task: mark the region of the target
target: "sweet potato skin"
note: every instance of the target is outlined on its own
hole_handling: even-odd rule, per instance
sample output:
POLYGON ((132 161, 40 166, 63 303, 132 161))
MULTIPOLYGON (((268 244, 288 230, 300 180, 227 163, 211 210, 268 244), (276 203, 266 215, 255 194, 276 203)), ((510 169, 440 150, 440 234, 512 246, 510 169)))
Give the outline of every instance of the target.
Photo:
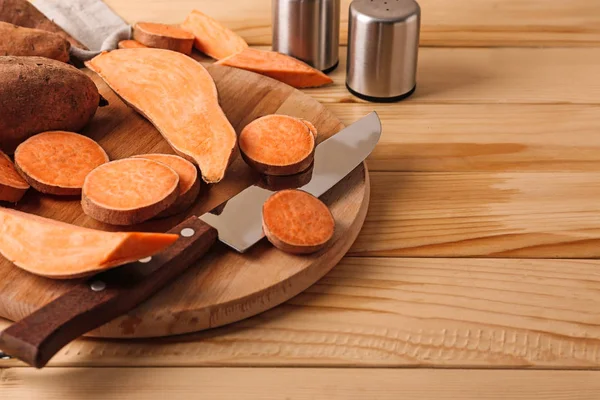
POLYGON ((0 149, 11 155, 18 145, 32 135, 45 131, 60 130, 77 132, 83 128, 95 114, 100 98, 97 87, 89 77, 74 67, 58 61, 40 57, 0 57, 0 149))
POLYGON ((2 39, 0 42, 0 56, 38 56, 52 59, 63 62, 69 62, 69 57, 70 43, 60 35, 46 31, 36 29, 20 27, 6 22, 0 22, 0 36, 2 39))
POLYGON ((194 42, 194 35, 180 28, 164 24, 148 23, 139 22, 135 25, 133 31, 133 39, 142 44, 148 47, 164 49, 179 52, 187 55, 191 55, 194 42))

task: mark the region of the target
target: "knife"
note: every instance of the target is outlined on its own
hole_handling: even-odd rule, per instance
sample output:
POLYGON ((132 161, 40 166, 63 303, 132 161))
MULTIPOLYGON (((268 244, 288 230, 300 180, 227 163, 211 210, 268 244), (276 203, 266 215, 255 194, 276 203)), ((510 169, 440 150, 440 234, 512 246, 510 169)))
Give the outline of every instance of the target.
MULTIPOLYGON (((0 333, 0 350, 34 367, 41 368, 63 347, 71 341, 92 330, 133 309, 181 273, 207 252, 217 239, 239 252, 244 252, 264 237, 262 229, 262 204, 275 192, 256 186, 251 186, 229 200, 219 215, 208 213, 199 217, 191 217, 168 232, 181 235, 174 244, 159 254, 98 275, 89 280, 77 284, 69 291, 18 322, 13 324, 0 333)), ((364 161, 378 143, 381 133, 381 123, 376 113, 372 112, 319 145, 315 151, 313 176, 310 182, 300 189, 318 197, 322 195, 364 161)))

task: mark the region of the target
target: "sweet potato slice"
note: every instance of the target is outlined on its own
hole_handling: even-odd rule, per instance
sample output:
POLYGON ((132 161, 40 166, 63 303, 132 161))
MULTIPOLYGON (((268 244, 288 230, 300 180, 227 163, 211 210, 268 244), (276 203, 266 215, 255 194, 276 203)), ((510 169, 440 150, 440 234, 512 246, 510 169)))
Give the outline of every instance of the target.
POLYGON ((191 54, 194 42, 194 35, 191 33, 179 27, 160 23, 140 22, 133 27, 133 39, 142 44, 148 47, 165 49, 174 51, 189 55, 191 54))
POLYGON ((179 176, 179 196, 173 205, 158 215, 158 217, 168 217, 182 212, 191 206, 197 198, 200 191, 200 182, 197 170, 193 164, 181 157, 175 155, 163 154, 146 154, 134 156, 136 158, 143 158, 163 163, 172 168, 179 176))
POLYGON ((243 129, 239 137, 239 144, 244 160, 257 171, 269 175, 292 175, 306 170, 313 161, 315 146, 315 138, 307 126, 299 119, 283 115, 267 115, 252 122, 243 129))
POLYGON ((193 10, 188 16, 181 27, 191 33, 195 36, 194 46, 203 53, 215 59, 219 60, 225 58, 242 51, 249 47, 244 39, 212 18, 197 10, 193 10))
POLYGON ((4 201, 16 203, 21 199, 30 186, 18 173, 9 157, 7 155, 0 151, 0 201, 4 201))
POLYGON ((17 266, 34 274, 57 279, 67 279, 90 275, 153 255, 163 250, 177 240, 178 235, 169 234, 131 232, 105 232, 81 227, 5 208, 0 208, 0 253, 17 266))
POLYGON ((249 48, 216 62, 219 64, 246 70, 267 76, 287 84, 296 88, 302 88, 317 87, 332 83, 332 79, 320 71, 292 57, 277 52, 250 48, 249 48))
POLYGON ((138 49, 116 50, 99 55, 86 64, 99 74, 116 93, 153 123, 178 154, 199 166, 203 179, 208 183, 218 183, 224 176, 227 168, 234 157, 237 141, 236 133, 219 105, 217 89, 211 76, 202 65, 191 58, 165 49, 138 49))
POLYGON ((306 170, 296 174, 283 176, 271 175, 266 175, 262 174, 260 178, 256 183, 256 185, 265 189, 272 191, 279 191, 289 189, 295 189, 300 188, 310 182, 312 178, 314 167, 314 162, 306 170))
POLYGON ((123 40, 118 43, 118 47, 119 49, 140 48, 146 48, 149 47, 141 43, 136 40, 123 40))
POLYGON ((296 254, 303 254, 312 253, 324 248, 333 236, 335 228, 335 221, 327 206, 317 198, 301 190, 283 190, 272 195, 263 205, 263 229, 266 236, 273 245, 283 251, 296 254))
POLYGON ((82 189, 82 206, 85 213, 96 220, 114 225, 131 225, 143 222, 156 216, 171 206, 176 200, 179 194, 179 176, 173 169, 162 163, 143 158, 128 158, 111 162, 100 166, 87 175, 82 189))
POLYGON ((316 140, 318 136, 318 132, 315 126, 310 121, 303 119, 302 120, 302 121, 309 129, 313 135, 315 139, 316 140))
POLYGON ((86 176, 98 166, 109 161, 108 156, 100 145, 88 137, 75 133, 63 131, 49 131, 33 136, 18 146, 15 152, 15 166, 29 184, 39 192, 56 195, 79 195, 86 176))

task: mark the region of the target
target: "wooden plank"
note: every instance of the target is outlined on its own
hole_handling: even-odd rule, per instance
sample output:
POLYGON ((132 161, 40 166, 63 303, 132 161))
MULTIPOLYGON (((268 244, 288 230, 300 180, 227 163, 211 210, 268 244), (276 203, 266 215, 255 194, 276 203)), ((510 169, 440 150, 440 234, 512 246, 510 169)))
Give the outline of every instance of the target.
POLYGON ((450 104, 420 104, 408 103, 400 105, 351 103, 353 104, 331 104, 328 108, 348 126, 374 109, 382 120, 383 134, 379 144, 368 160, 370 171, 429 171, 433 172, 456 171, 600 171, 600 107, 593 105, 535 105, 489 104, 462 105, 450 104))
POLYGON ((147 368, 139 369, 117 368, 86 369, 50 368, 40 371, 27 368, 14 368, 0 371, 0 388, 2 395, 11 400, 26 400, 42 398, 46 400, 57 400, 89 398, 93 399, 162 400, 166 398, 172 400, 202 398, 217 400, 222 399, 292 399, 296 400, 321 399, 367 399, 380 400, 405 398, 414 400, 427 399, 502 400, 508 398, 518 400, 596 400, 600 395, 600 383, 598 372, 584 371, 501 371, 467 370, 314 369, 214 368, 197 369, 191 368, 147 368))
MULTIPOLYGON (((250 319, 229 326, 195 334, 155 340, 116 341, 78 340, 59 352, 50 366, 302 366, 407 367, 411 366, 470 367, 600 368, 600 352, 600 261, 554 260, 345 258, 331 273, 306 291, 281 306, 250 319)), ((0 362, 0 367, 22 365, 12 360, 0 362)))
POLYGON ((470 257, 474 256, 497 257, 578 258, 598 258, 600 254, 600 175, 594 172, 569 173, 371 173, 371 202, 365 225, 349 254, 366 256, 470 257))
MULTIPOLYGON (((422 10, 422 22, 421 45, 429 46, 597 46, 600 40, 600 2, 584 0, 476 0, 418 0, 422 10)), ((150 2, 145 0, 107 0, 108 4, 129 22, 148 20, 170 23, 180 23, 191 9, 195 8, 204 11, 239 33, 251 44, 271 45, 271 0, 231 0, 227 1, 207 0, 154 0, 150 2)), ((347 21, 349 0, 342 0, 340 38, 343 44, 347 43, 347 21)))
MULTIPOLYGON (((518 48, 421 48, 419 55, 416 92, 409 98, 398 104, 399 108, 407 104, 415 103, 472 104, 484 103, 499 104, 507 103, 522 104, 600 104, 600 79, 597 71, 600 64, 600 47, 596 48, 538 48, 534 49, 518 48)), ((319 88, 304 91, 323 103, 366 103, 348 93, 345 86, 346 48, 342 47, 340 51, 340 65, 331 75, 335 84, 319 88)))

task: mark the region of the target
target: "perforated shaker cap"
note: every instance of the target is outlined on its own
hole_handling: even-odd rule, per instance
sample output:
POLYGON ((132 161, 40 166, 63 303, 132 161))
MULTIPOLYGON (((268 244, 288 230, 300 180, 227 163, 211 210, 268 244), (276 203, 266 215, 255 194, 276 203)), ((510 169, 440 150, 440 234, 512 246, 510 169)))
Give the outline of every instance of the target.
POLYGON ((420 25, 420 6, 413 0, 356 0, 351 3, 349 10, 348 48, 346 85, 354 95, 370 101, 389 102, 401 100, 415 91, 420 25))

